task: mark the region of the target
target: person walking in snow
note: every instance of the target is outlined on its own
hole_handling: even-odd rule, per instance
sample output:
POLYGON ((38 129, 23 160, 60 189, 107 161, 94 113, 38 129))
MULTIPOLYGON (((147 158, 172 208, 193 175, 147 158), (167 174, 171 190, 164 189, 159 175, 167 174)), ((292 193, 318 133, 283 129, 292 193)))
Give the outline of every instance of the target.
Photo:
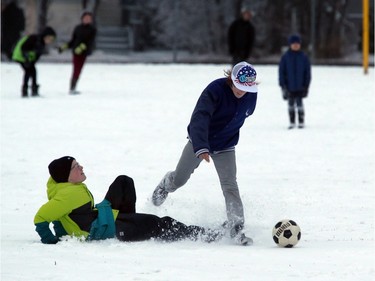
POLYGON ((298 128, 304 128, 305 124, 305 111, 302 99, 308 96, 309 87, 311 79, 311 65, 308 57, 301 49, 301 37, 298 35, 291 35, 288 39, 289 48, 281 58, 279 65, 279 84, 282 90, 282 95, 284 100, 287 100, 288 104, 288 111, 290 124, 288 128, 292 129, 296 127, 296 110, 298 114, 298 128))
POLYGON ((253 114, 256 106, 257 94, 256 72, 252 65, 246 62, 240 62, 234 66, 232 70, 226 72, 226 77, 215 80, 206 87, 199 98, 191 117, 190 123, 187 128, 188 134, 188 141, 183 151, 175 170, 167 173, 153 192, 152 201, 154 205, 159 206, 164 202, 169 194, 186 184, 191 175, 204 159, 207 163, 212 159, 218 174, 226 205, 227 220, 223 225, 230 230, 230 235, 237 242, 241 244, 251 244, 252 240, 244 235, 242 231, 245 222, 243 206, 236 178, 236 166, 235 147, 239 140, 239 131, 247 117, 253 114))
POLYGON ((56 39, 56 34, 54 30, 50 27, 46 27, 42 33, 29 35, 22 37, 17 43, 13 51, 12 59, 20 64, 24 72, 24 75, 21 93, 21 97, 28 97, 28 84, 31 77, 32 83, 31 87, 32 91, 31 97, 35 97, 39 96, 39 86, 37 82, 37 72, 35 64, 36 64, 42 54, 44 53, 46 45, 50 44, 56 39))
POLYGON ((241 17, 232 22, 228 30, 228 42, 229 52, 232 57, 232 64, 233 66, 239 62, 247 60, 250 55, 254 45, 255 41, 255 29, 251 21, 252 16, 251 11, 247 8, 243 8, 241 11, 241 17))
POLYGON ((87 56, 91 55, 94 45, 96 34, 96 28, 93 24, 93 14, 88 11, 84 11, 81 16, 81 23, 75 27, 70 42, 66 43, 59 47, 59 53, 61 53, 67 49, 72 49, 73 57, 72 59, 73 63, 73 71, 72 76, 70 82, 70 94, 74 95, 79 93, 76 89, 77 83, 81 74, 82 69, 86 60, 87 56))
POLYGON ((188 226, 168 216, 161 218, 151 214, 136 213, 136 193, 133 179, 124 175, 118 176, 110 186, 104 200, 100 203, 95 205, 93 196, 85 184, 86 176, 81 165, 72 156, 64 156, 51 162, 48 167, 50 175, 47 184, 47 192, 48 202, 41 206, 34 218, 36 230, 44 244, 57 244, 63 235, 69 235, 91 240, 98 240, 117 237, 120 241, 140 241, 153 238, 170 242, 185 239, 196 240, 200 239, 205 242, 211 242, 221 238, 221 232, 193 225, 188 226), (50 223, 53 223, 54 233, 49 228, 50 223))

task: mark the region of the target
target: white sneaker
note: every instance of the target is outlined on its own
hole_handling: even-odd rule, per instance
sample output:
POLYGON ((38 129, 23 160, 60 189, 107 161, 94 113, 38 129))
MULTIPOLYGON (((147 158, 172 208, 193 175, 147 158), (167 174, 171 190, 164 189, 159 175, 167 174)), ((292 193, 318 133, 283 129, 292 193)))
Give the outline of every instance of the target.
POLYGON ((166 199, 168 195, 168 190, 167 192, 166 187, 170 185, 172 181, 172 171, 170 171, 166 173, 166 174, 162 179, 154 191, 152 197, 152 202, 155 206, 159 206, 163 204, 166 199))

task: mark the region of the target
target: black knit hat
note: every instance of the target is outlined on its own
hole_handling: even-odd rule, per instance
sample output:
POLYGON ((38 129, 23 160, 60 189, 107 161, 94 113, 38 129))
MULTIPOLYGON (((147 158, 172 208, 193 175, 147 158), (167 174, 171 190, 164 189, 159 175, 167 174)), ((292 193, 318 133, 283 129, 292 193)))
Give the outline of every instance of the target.
POLYGON ((53 28, 52 28, 48 26, 46 27, 45 28, 42 33, 42 37, 51 36, 56 37, 56 33, 53 28))
POLYGON ((58 159, 53 160, 48 166, 49 172, 51 176, 57 183, 68 182, 69 175, 71 170, 71 166, 74 159, 76 158, 69 156, 65 156, 58 159))

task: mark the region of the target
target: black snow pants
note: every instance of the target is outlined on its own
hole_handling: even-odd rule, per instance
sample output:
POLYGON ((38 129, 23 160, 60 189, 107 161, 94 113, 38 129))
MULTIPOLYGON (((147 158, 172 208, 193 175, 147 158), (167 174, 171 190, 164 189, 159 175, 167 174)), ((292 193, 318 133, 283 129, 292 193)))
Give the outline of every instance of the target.
POLYGON ((110 186, 105 198, 112 203, 112 209, 120 210, 115 222, 116 226, 116 235, 119 240, 124 241, 141 241, 153 238, 159 240, 171 242, 184 239, 197 240, 201 235, 205 234, 204 228, 197 226, 188 226, 170 217, 163 217, 161 218, 155 215, 136 213, 136 194, 133 179, 127 176, 121 175, 116 178, 114 182, 110 186))

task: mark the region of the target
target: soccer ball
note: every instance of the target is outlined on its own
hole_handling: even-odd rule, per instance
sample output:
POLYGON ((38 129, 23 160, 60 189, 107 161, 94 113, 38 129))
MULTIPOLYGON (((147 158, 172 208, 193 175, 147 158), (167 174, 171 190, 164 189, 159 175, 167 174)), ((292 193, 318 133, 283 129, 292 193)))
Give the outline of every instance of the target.
POLYGON ((272 233, 274 242, 279 246, 282 247, 290 248, 296 245, 299 241, 301 237, 301 232, 300 228, 297 224, 297 223, 292 220, 280 220, 274 227, 272 233))

